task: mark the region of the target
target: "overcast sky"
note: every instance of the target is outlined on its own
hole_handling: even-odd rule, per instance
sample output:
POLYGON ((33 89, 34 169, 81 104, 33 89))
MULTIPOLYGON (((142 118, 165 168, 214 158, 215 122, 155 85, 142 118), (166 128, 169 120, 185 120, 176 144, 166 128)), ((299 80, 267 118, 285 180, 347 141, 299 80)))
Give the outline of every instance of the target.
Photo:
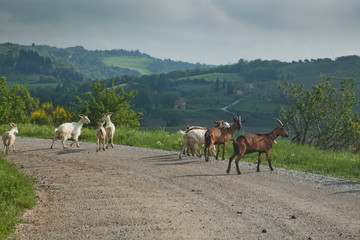
POLYGON ((82 46, 89 50, 107 50, 114 49, 137 50, 156 58, 177 60, 195 63, 218 64, 236 63, 239 59, 252 60, 258 59, 286 61, 323 58, 332 58, 350 55, 360 55, 360 0, 354 0, 0 0, 0 43, 8 42, 29 45, 33 43, 61 47, 82 46))

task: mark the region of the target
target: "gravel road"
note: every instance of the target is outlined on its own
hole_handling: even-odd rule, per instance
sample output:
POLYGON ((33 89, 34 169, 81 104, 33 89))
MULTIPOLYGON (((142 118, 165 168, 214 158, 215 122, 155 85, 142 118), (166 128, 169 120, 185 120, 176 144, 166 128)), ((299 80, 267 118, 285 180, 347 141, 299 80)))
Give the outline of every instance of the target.
POLYGON ((51 140, 23 138, 17 138, 16 143, 17 151, 7 156, 8 160, 16 164, 23 172, 35 178, 39 197, 37 206, 23 215, 23 220, 16 230, 16 235, 23 239, 221 239, 360 239, 360 183, 347 181, 300 172, 276 168, 276 162, 273 163, 275 170, 271 173, 267 166, 263 166, 260 173, 256 173, 256 164, 240 163, 242 174, 237 176, 233 165, 230 175, 226 174, 227 161, 219 161, 212 159, 206 163, 204 159, 192 158, 178 159, 178 152, 172 152, 117 145, 112 149, 95 153, 95 143, 80 143, 80 148, 72 147, 64 150, 59 141, 50 150, 51 140))

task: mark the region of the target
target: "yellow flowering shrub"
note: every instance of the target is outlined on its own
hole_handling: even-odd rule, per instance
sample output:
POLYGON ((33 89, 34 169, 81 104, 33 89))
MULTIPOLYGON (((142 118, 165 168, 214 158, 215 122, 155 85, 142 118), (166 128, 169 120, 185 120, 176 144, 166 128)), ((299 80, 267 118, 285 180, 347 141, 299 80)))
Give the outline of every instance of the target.
POLYGON ((38 110, 34 112, 32 112, 29 121, 30 123, 39 124, 51 124, 52 121, 51 117, 46 114, 45 110, 41 108, 41 109, 38 110))
POLYGON ((67 122, 69 122, 71 119, 71 114, 64 109, 64 108, 57 106, 55 110, 53 111, 52 116, 54 124, 61 124, 67 122))

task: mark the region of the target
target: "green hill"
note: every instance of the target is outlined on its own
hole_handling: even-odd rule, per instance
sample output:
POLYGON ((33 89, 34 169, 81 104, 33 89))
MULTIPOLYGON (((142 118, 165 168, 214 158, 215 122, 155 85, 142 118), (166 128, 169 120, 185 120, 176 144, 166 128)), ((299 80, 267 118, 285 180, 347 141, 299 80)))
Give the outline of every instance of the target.
MULTIPOLYGON (((319 79, 320 75, 333 76, 333 81, 338 82, 345 78, 353 78, 358 84, 360 80, 360 56, 345 56, 334 59, 313 59, 301 61, 283 62, 276 60, 263 60, 259 59, 251 61, 240 59, 237 63, 229 65, 213 66, 157 59, 138 51, 116 50, 96 51, 87 51, 83 47, 59 48, 42 45, 23 46, 9 43, 0 44, 0 75, 6 77, 9 87, 17 83, 22 84, 29 89, 32 95, 37 97, 43 102, 51 102, 55 105, 69 106, 76 101, 75 96, 85 98, 90 84, 98 80, 109 87, 113 84, 124 87, 126 91, 134 90, 138 92, 133 102, 135 110, 145 113, 141 125, 146 126, 172 126, 199 125, 212 126, 214 120, 222 120, 231 121, 234 113, 242 116, 247 122, 245 130, 255 132, 271 130, 274 125, 273 117, 278 116, 279 106, 287 101, 283 92, 279 90, 278 83, 293 82, 304 84, 306 88, 310 88, 319 79)), ((360 94, 359 85, 355 91, 360 94)))

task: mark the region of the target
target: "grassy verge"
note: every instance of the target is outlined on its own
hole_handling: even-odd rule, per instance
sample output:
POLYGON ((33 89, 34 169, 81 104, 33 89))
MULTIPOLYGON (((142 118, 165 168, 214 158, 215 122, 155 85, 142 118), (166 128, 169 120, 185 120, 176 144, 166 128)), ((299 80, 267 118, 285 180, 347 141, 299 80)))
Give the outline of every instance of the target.
POLYGON ((37 198, 33 185, 32 181, 27 177, 23 174, 17 170, 16 166, 10 163, 0 156, 0 239, 4 239, 13 232, 16 225, 19 221, 19 215, 27 208, 31 208, 35 205, 37 198))

